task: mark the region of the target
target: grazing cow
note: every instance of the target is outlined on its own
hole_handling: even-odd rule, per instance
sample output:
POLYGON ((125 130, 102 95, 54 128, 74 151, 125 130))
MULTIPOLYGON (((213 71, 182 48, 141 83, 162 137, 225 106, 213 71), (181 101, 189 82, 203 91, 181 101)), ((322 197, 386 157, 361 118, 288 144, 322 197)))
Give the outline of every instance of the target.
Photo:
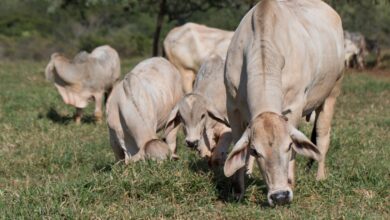
POLYGON ((166 135, 166 143, 159 139, 156 132, 164 128, 170 112, 174 107, 183 95, 181 76, 176 68, 164 58, 150 58, 140 63, 129 73, 125 77, 122 81, 115 86, 107 102, 107 120, 109 128, 110 139, 111 145, 117 160, 125 160, 126 165, 130 162, 149 158, 159 160, 166 159, 170 154, 175 158, 176 144, 176 135, 178 128, 173 129, 166 135))
MULTIPOLYGON (((353 44, 358 48, 358 53, 353 58, 351 65, 355 65, 360 69, 364 69, 365 67, 366 59, 367 53, 368 55, 366 40, 364 36, 359 32, 354 32, 344 31, 344 38, 349 41, 353 44)), ((348 52, 347 49, 346 52, 348 52)))
POLYGON ((353 67, 353 66, 359 55, 360 50, 359 49, 351 40, 347 39, 344 40, 345 54, 345 67, 349 68, 353 67))
POLYGON ((219 56, 212 57, 203 64, 198 72, 193 91, 189 94, 185 95, 172 111, 167 122, 167 126, 166 133, 173 129, 181 123, 184 124, 185 138, 187 146, 194 149, 198 150, 200 156, 208 158, 210 165, 222 165, 226 158, 227 152, 227 148, 231 141, 231 131, 227 120, 226 103, 226 91, 224 85, 224 60, 219 56))
POLYGON ((104 94, 109 95, 110 92, 113 86, 118 80, 120 76, 120 60, 117 52, 112 48, 108 46, 100 46, 93 50, 90 54, 84 51, 75 56, 74 60, 70 60, 63 56, 57 53, 51 54, 51 59, 45 70, 46 79, 54 83, 62 98, 65 103, 76 107, 75 120, 79 125, 82 115, 82 109, 86 107, 89 100, 93 99, 95 102, 95 110, 94 114, 97 121, 100 122, 102 118, 102 109, 104 94))
POLYGON ((173 63, 178 69, 182 75, 185 94, 191 92, 196 73, 204 61, 209 57, 213 55, 218 55, 225 59, 227 50, 234 32, 226 31, 193 23, 187 23, 187 24, 173 29, 169 32, 164 41, 164 49, 167 56, 171 63, 173 63))
POLYGON ((236 198, 242 199, 244 191, 244 181, 245 166, 247 162, 250 169, 255 160, 258 163, 268 188, 268 201, 270 205, 284 204, 292 201, 293 195, 295 154, 298 153, 319 161, 317 180, 325 178, 325 156, 329 147, 331 122, 336 98, 339 92, 343 74, 344 62, 344 43, 342 24, 340 17, 333 9, 321 0, 295 0, 285 1, 263 0, 248 12, 241 22, 235 33, 228 51, 225 70, 225 82, 227 93, 227 107, 228 117, 232 130, 232 137, 235 144, 224 165, 224 172, 226 176, 233 176, 233 185, 236 198), (316 116, 312 142, 301 132, 296 128, 302 116, 306 116, 315 110, 316 116))

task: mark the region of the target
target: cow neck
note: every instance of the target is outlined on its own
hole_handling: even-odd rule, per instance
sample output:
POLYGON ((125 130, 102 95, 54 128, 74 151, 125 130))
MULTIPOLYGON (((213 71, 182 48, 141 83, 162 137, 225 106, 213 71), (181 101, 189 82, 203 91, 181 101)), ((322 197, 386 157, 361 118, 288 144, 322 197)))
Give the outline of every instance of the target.
POLYGON ((283 56, 279 52, 273 42, 265 35, 260 37, 261 40, 256 44, 248 48, 246 53, 245 60, 247 79, 246 86, 247 84, 247 101, 251 118, 255 117, 263 112, 274 112, 280 114, 282 110, 283 97, 282 90, 282 82, 281 73, 285 63, 283 56))
POLYGON ((257 8, 253 11, 251 23, 252 27, 252 39, 247 45, 244 58, 246 67, 247 79, 247 100, 250 116, 251 119, 264 112, 273 112, 281 115, 283 99, 281 77, 281 72, 284 66, 285 62, 284 58, 278 49, 275 40, 279 37, 275 35, 278 23, 278 12, 280 9, 277 2, 271 1, 265 1, 260 3, 262 6, 257 8))
POLYGON ((248 96, 248 105, 251 119, 264 112, 273 112, 281 115, 283 99, 281 80, 281 73, 260 73, 258 74, 250 74, 248 77, 247 92, 248 96))

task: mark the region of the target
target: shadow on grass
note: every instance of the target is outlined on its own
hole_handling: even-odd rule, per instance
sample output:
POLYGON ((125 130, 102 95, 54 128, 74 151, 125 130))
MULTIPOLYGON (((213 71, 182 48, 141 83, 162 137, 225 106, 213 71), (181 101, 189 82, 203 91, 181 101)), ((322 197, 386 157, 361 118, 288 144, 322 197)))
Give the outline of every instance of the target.
POLYGON ((106 162, 108 163, 104 163, 96 164, 94 165, 93 170, 95 172, 104 173, 111 172, 113 168, 117 163, 115 162, 106 162))
MULTIPOLYGON (((50 120, 55 123, 60 124, 67 125, 72 122, 74 121, 74 120, 73 116, 65 115, 61 115, 54 107, 50 107, 50 108, 44 117, 42 113, 41 112, 38 116, 39 119, 46 118, 50 120)), ((84 115, 81 120, 81 123, 92 124, 92 123, 96 123, 94 116, 87 115, 87 116, 84 115)))
MULTIPOLYGON (((215 187, 218 192, 218 199, 223 202, 234 203, 239 202, 235 199, 234 199, 231 180, 225 176, 223 170, 223 166, 219 167, 210 167, 205 159, 198 159, 200 160, 191 161, 189 165, 190 170, 197 173, 212 173, 212 181, 215 187)), ((260 188, 262 193, 267 194, 266 184, 262 179, 256 178, 248 178, 246 175, 245 180, 245 185, 247 189, 251 185, 255 185, 260 188)), ((258 201, 259 205, 264 208, 269 207, 268 201, 258 201)), ((242 200, 245 201, 245 198, 242 200)))

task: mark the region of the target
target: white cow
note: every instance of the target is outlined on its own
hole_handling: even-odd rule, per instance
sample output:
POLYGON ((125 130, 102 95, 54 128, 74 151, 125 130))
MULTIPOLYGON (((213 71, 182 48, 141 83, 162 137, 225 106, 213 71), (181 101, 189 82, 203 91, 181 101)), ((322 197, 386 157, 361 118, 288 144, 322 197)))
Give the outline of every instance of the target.
POLYGON ((203 62, 211 56, 214 55, 218 55, 225 59, 227 50, 233 35, 233 32, 212 28, 206 26, 193 23, 188 23, 184 25, 173 29, 169 32, 164 41, 164 49, 167 56, 171 63, 173 63, 178 69, 182 75, 185 93, 188 93, 192 91, 193 84, 195 76, 203 62))
POLYGON ((175 158, 176 146, 176 135, 178 128, 173 129, 166 135, 166 143, 159 139, 156 132, 164 128, 170 112, 183 95, 181 78, 180 74, 176 68, 164 58, 150 58, 140 63, 129 73, 125 77, 122 81, 115 86, 107 102, 107 119, 109 130, 111 145, 117 160, 124 160, 127 165, 130 162, 149 158, 158 160, 165 159, 171 154, 175 158))
POLYGON ((358 47, 350 40, 349 39, 345 39, 344 43, 345 49, 345 67, 349 68, 352 67, 354 60, 356 60, 360 53, 358 52, 360 51, 358 47))
POLYGON ((172 111, 167 122, 167 126, 166 133, 173 129, 181 123, 184 124, 184 131, 186 136, 185 140, 188 147, 198 150, 200 156, 209 159, 209 165, 222 165, 226 159, 227 153, 227 148, 231 141, 231 130, 227 120, 226 103, 226 91, 224 85, 224 60, 219 56, 212 57, 203 64, 198 72, 193 91, 189 94, 185 95, 172 111))
POLYGON ((120 76, 120 60, 117 52, 112 48, 108 46, 100 46, 93 50, 90 54, 84 51, 75 56, 74 60, 70 60, 63 56, 57 53, 51 54, 51 59, 45 70, 46 79, 54 83, 62 98, 65 103, 76 107, 75 120, 79 124, 82 116, 82 109, 86 107, 88 103, 92 98, 95 102, 95 112, 94 114, 97 121, 101 121, 102 115, 102 109, 104 94, 110 95, 109 94, 113 86, 118 80, 120 76))
POLYGON ((254 160, 258 163, 268 188, 268 201, 270 205, 290 203, 293 197, 292 188, 294 181, 295 153, 301 154, 319 161, 317 179, 325 179, 325 156, 329 148, 331 122, 336 98, 339 92, 343 74, 344 62, 344 43, 342 23, 338 14, 322 0, 293 0, 285 1, 263 0, 250 10, 242 20, 235 33, 228 51, 226 63, 225 78, 227 93, 227 107, 229 122, 231 126, 233 139, 235 144, 225 163, 224 172, 226 176, 233 176, 234 188, 238 199, 242 198, 244 191, 243 177, 247 162, 250 173, 254 160), (296 128, 302 116, 309 115, 313 110, 317 114, 313 131, 313 143, 301 132, 296 128))
MULTIPOLYGON (((353 57, 351 57, 355 60, 351 60, 355 63, 350 63, 360 69, 364 69, 366 64, 366 57, 368 54, 367 45, 366 40, 362 33, 358 32, 354 32, 344 31, 344 36, 345 40, 349 41, 348 43, 349 45, 353 44, 358 49, 358 53, 353 57)), ((348 53, 347 47, 346 49, 346 53, 348 53)), ((355 50, 355 48, 352 49, 355 50)))

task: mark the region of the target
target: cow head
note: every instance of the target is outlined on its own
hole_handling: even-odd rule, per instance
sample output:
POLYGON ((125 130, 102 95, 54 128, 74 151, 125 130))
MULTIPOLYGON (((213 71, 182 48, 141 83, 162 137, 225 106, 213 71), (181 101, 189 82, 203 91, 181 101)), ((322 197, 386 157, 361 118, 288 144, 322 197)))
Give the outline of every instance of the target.
MULTIPOLYGON (((45 76, 47 80, 53 82, 55 86, 59 92, 62 98, 65 103, 79 108, 84 108, 88 105, 89 100, 92 96, 90 91, 84 90, 82 85, 83 77, 85 77, 86 65, 72 62, 65 57, 57 53, 53 53, 51 57, 50 61, 46 67, 45 72, 45 76)), ((78 55, 80 58, 86 56, 82 53, 78 55)))
POLYGON ((165 132, 166 134, 173 129, 174 125, 180 122, 184 124, 184 131, 186 136, 185 140, 188 147, 198 150, 198 151, 202 157, 206 156, 207 149, 203 149, 199 148, 199 144, 201 140, 202 135, 205 135, 205 130, 209 126, 216 121, 228 125, 227 119, 220 114, 213 106, 213 104, 208 102, 203 96, 194 93, 190 93, 185 96, 177 105, 172 111, 168 119, 165 132))
POLYGON ((169 146, 163 141, 158 139, 152 139, 145 144, 144 148, 145 158, 159 161, 164 160, 168 158, 176 159, 178 158, 176 154, 170 150, 169 146))
POLYGON ((268 188, 268 203, 272 206, 276 204, 281 205, 292 201, 293 195, 291 187, 288 178, 289 162, 292 156, 293 150, 298 153, 317 160, 320 158, 320 153, 316 147, 305 135, 289 124, 286 118, 275 113, 265 112, 256 117, 247 128, 239 141, 237 142, 225 163, 224 170, 225 175, 229 177, 234 174, 237 170, 245 166, 247 156, 252 155, 256 158, 268 188))
POLYGON ((151 139, 145 143, 143 149, 139 151, 133 156, 129 157, 125 156, 125 164, 128 164, 142 160, 148 159, 149 160, 162 161, 168 159, 168 158, 173 159, 178 159, 178 157, 175 153, 171 151, 169 147, 164 141, 157 139, 151 139))

